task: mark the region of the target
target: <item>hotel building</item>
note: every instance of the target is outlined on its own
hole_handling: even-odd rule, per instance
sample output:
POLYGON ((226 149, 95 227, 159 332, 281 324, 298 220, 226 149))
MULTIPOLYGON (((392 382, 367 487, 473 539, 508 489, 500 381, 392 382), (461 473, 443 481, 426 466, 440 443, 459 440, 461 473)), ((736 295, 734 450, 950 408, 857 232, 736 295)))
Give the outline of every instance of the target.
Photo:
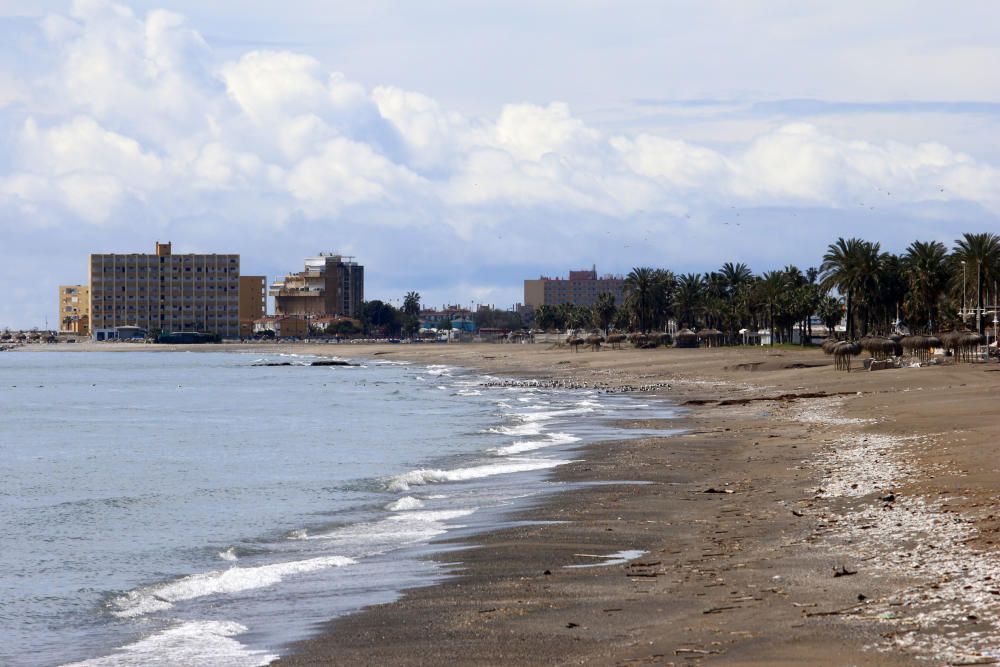
POLYGON ((194 254, 172 255, 170 243, 156 243, 156 254, 90 254, 90 310, 92 335, 97 341, 116 337, 117 327, 135 327, 151 332, 197 331, 232 338, 239 336, 240 258, 238 254, 194 254))
POLYGON ((356 263, 353 258, 336 254, 323 254, 305 260, 304 270, 275 281, 271 286, 270 293, 274 298, 275 315, 291 315, 309 318, 332 316, 360 317, 363 298, 364 267, 356 263))
POLYGON ((85 336, 89 335, 90 327, 90 316, 89 285, 60 285, 59 290, 59 318, 58 325, 60 332, 85 336))
POLYGON ((595 267, 590 270, 570 271, 568 279, 543 277, 533 280, 524 280, 524 305, 534 308, 543 305, 555 306, 565 303, 588 307, 594 305, 599 295, 606 292, 614 296, 616 304, 620 306, 624 301, 624 277, 607 275, 599 278, 595 267))

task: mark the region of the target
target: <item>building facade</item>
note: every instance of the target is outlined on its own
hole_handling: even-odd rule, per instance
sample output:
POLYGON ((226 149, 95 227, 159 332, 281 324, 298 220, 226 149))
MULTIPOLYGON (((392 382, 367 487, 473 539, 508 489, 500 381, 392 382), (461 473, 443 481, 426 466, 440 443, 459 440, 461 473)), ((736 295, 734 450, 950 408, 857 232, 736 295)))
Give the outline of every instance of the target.
POLYGON ((239 337, 239 296, 240 258, 238 254, 193 254, 173 255, 170 243, 156 243, 156 254, 90 254, 90 305, 91 331, 94 339, 104 339, 118 327, 137 327, 148 332, 196 331, 216 334, 224 338, 239 337))
POLYGON ((616 304, 620 306, 624 301, 624 277, 609 275, 598 277, 595 267, 590 270, 570 271, 567 279, 542 277, 536 280, 524 280, 524 304, 533 309, 541 305, 556 306, 565 303, 588 307, 593 306, 601 293, 609 293, 614 296, 616 304))
POLYGON ((304 270, 275 281, 271 286, 270 293, 274 298, 275 315, 292 315, 309 318, 329 316, 342 316, 359 319, 364 295, 364 267, 356 263, 353 258, 334 254, 322 254, 318 257, 306 258, 304 270))
POLYGON ((309 321, 303 317, 295 316, 266 316, 253 321, 253 333, 258 336, 270 333, 276 338, 306 338, 309 334, 309 321))
POLYGON ((239 324, 241 337, 248 337, 254 334, 254 321, 266 316, 266 303, 267 295, 266 278, 262 276, 252 276, 240 275, 239 280, 239 324))
POLYGON ((58 327, 60 332, 86 336, 90 334, 90 291, 88 285, 60 285, 59 290, 59 310, 58 327))

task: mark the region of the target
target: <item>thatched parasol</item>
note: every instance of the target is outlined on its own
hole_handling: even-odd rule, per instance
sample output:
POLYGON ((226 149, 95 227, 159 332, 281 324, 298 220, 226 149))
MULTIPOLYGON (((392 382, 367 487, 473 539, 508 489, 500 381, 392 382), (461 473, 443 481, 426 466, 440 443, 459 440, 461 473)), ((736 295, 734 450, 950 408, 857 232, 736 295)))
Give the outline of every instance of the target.
POLYGON ((621 349, 621 343, 625 341, 627 337, 625 334, 617 333, 607 335, 606 342, 612 346, 612 349, 621 349))
POLYGON ((902 338, 900 344, 903 350, 907 353, 919 359, 921 362, 926 361, 930 354, 930 351, 934 346, 931 341, 941 342, 931 337, 922 335, 910 335, 902 338))
POLYGON ((690 329, 685 328, 677 332, 674 337, 674 343, 677 348, 694 348, 698 347, 699 343, 698 335, 690 329))
POLYGON ((850 342, 838 342, 833 349, 833 354, 835 357, 835 362, 837 370, 845 370, 850 373, 851 367, 851 363, 852 357, 858 355, 861 351, 861 347, 858 343, 850 342))
POLYGON ((721 331, 713 328, 707 328, 698 331, 697 335, 700 340, 706 343, 708 347, 719 346, 724 335, 721 331))
POLYGON ((584 344, 585 342, 583 338, 574 335, 568 338, 566 342, 573 348, 575 352, 578 352, 579 346, 584 344))
POLYGON ((902 350, 897 348, 897 343, 889 338, 877 336, 865 336, 858 343, 861 349, 870 353, 873 358, 881 360, 902 352, 902 350))
POLYGON ((599 351, 601 346, 604 341, 604 337, 596 333, 592 333, 586 337, 585 342, 590 347, 595 351, 599 351))

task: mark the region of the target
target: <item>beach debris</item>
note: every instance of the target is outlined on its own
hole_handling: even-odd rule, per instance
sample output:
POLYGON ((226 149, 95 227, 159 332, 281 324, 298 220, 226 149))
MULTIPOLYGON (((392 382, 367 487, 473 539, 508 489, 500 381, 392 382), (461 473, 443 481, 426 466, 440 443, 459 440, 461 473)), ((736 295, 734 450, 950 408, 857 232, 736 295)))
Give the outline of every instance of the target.
POLYGON ((714 607, 703 611, 703 614, 711 614, 720 613, 727 610, 738 609, 743 607, 739 605, 730 605, 728 606, 724 606, 714 607))
POLYGON ((802 517, 805 515, 801 512, 793 509, 791 512, 794 516, 798 517, 802 517))
POLYGON ((568 622, 565 627, 570 629, 572 628, 579 627, 579 624, 574 622, 568 622))
POLYGON ((732 494, 736 492, 731 489, 717 489, 713 487, 709 487, 709 488, 702 492, 704 493, 721 494, 732 494))
POLYGON ((857 571, 850 570, 845 566, 842 565, 834 568, 833 573, 834 578, 837 578, 845 576, 849 576, 857 574, 857 571))
POLYGON ((890 493, 886 495, 881 497, 880 500, 884 502, 891 503, 895 501, 896 499, 894 493, 890 493))

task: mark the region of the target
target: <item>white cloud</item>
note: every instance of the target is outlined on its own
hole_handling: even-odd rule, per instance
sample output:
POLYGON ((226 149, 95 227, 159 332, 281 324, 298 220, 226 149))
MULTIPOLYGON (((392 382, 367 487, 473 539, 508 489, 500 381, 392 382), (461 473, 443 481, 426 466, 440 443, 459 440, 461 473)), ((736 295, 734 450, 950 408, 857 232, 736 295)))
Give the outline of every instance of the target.
MULTIPOLYGON (((237 238, 233 230, 273 230, 302 222, 316 233, 294 240, 303 252, 314 252, 313 243, 331 243, 375 254, 404 256, 427 238, 450 255, 429 258, 427 264, 463 262, 469 252, 501 257, 499 264, 548 264, 555 257, 620 257, 622 262, 658 263, 673 249, 666 239, 702 243, 713 234, 712 219, 734 207, 801 207, 841 213, 877 205, 881 211, 913 211, 932 203, 937 217, 945 204, 1000 214, 1000 171, 991 159, 958 150, 917 124, 907 126, 905 142, 881 139, 883 125, 858 125, 831 114, 814 124, 786 118, 732 118, 730 113, 750 106, 706 104, 658 117, 654 106, 642 109, 634 129, 590 124, 565 102, 503 104, 478 115, 463 114, 433 96, 386 82, 361 83, 312 56, 286 48, 218 55, 180 14, 159 10, 140 16, 128 8, 105 0, 78 0, 67 15, 47 14, 36 28, 48 51, 37 58, 38 76, 15 76, 0 69, 0 142, 10 149, 0 162, 0 224, 6 229, 47 225, 144 234, 143 224, 155 224, 205 238, 237 238), (612 231, 629 239, 614 248, 607 243, 612 231), (693 129, 682 139, 676 124, 693 129)), ((974 52, 954 50, 958 63, 974 52)), ((272 241, 259 241, 262 254, 272 241)))

